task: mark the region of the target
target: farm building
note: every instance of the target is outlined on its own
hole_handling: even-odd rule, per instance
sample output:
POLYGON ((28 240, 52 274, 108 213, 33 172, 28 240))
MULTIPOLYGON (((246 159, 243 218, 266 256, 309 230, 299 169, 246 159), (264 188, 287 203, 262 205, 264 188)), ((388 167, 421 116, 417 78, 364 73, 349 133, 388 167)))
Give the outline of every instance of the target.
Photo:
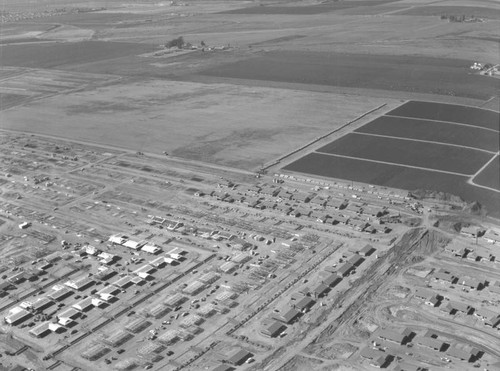
POLYGON ((247 262, 251 260, 252 258, 251 256, 246 253, 237 253, 233 258, 232 256, 231 261, 236 263, 238 264, 242 264, 247 262))
POLYGON ((500 245, 500 234, 498 231, 489 229, 485 233, 482 237, 484 239, 489 243, 497 245, 500 245))
POLYGON ((142 244, 138 242, 131 240, 127 240, 127 241, 123 243, 123 246, 133 250, 139 250, 142 246, 144 243, 142 244))
POLYGON ((217 313, 217 310, 214 304, 208 303, 206 304, 205 304, 198 309, 197 312, 199 315, 204 317, 207 318, 217 313))
POLYGON ((447 305, 442 308, 441 309, 441 310, 450 314, 454 314, 458 312, 460 313, 467 314, 471 314, 474 310, 474 308, 467 304, 461 302, 453 301, 450 300, 447 305))
POLYGON ((494 282, 489 284, 488 288, 490 292, 500 295, 500 281, 496 281, 494 282))
POLYGON ((403 361, 403 362, 397 364, 395 368, 394 367, 394 371, 429 371, 429 369, 423 366, 419 365, 415 365, 403 361))
POLYGON ((180 322, 180 326, 186 328, 197 326, 204 322, 204 319, 201 317, 195 314, 193 314, 188 316, 180 322))
POLYGON ((98 256, 100 259, 99 263, 100 262, 102 264, 107 264, 107 265, 111 264, 115 261, 116 257, 115 255, 106 252, 101 252, 98 256))
POLYGON ((467 288, 471 290, 481 290, 486 286, 486 282, 483 278, 483 281, 473 277, 460 277, 460 278, 457 283, 457 284, 467 288))
POLYGON ((370 360, 375 360, 381 357, 383 357, 387 358, 388 354, 378 349, 375 349, 370 347, 366 347, 361 350, 360 355, 363 358, 370 360))
POLYGON ((281 333, 287 328, 284 324, 277 321, 273 321, 268 324, 264 325, 261 330, 261 333, 266 336, 273 338, 278 336, 281 333))
POLYGON ((7 324, 13 325, 17 325, 23 322, 29 318, 32 317, 32 313, 20 307, 15 307, 9 311, 7 317, 6 315, 4 319, 7 324))
POLYGON ((323 296, 329 292, 330 288, 328 285, 321 283, 320 283, 312 287, 311 291, 315 298, 318 298, 323 296))
POLYGON ((82 312, 86 312, 89 311, 95 307, 98 307, 104 303, 105 302, 98 298, 89 297, 84 299, 83 299, 71 306, 74 308, 82 312))
POLYGON ((220 301, 224 301, 234 299, 238 296, 235 292, 229 291, 222 291, 215 296, 215 300, 220 301))
POLYGON ((485 230, 484 229, 477 226, 465 226, 467 227, 462 227, 460 231, 461 234, 468 237, 475 238, 481 236, 485 233, 485 230))
POLYGON ((110 242, 114 244, 123 245, 128 239, 128 237, 123 235, 122 236, 118 235, 113 235, 107 240, 110 242))
POLYGON ((141 346, 137 349, 137 353, 140 357, 145 358, 151 358, 151 355, 156 355, 160 353, 165 350, 165 346, 161 344, 154 342, 151 341, 141 346))

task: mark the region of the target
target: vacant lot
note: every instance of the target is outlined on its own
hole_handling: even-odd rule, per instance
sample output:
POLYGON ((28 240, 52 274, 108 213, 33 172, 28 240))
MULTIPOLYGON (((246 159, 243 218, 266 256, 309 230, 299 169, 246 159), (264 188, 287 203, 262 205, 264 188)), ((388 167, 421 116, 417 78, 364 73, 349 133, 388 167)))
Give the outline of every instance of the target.
POLYGON ((500 114, 494 111, 473 107, 449 104, 430 102, 410 101, 386 114, 391 115, 426 119, 453 122, 482 127, 492 129, 498 131, 500 127, 500 114))
POLYGON ((490 130, 486 130, 481 128, 455 124, 446 122, 428 121, 417 119, 389 116, 382 116, 356 130, 356 132, 381 135, 385 135, 394 137, 424 140, 434 142, 446 143, 467 146, 497 152, 499 149, 499 139, 490 130))
POLYGON ((180 157, 250 169, 272 160, 335 128, 380 105, 388 100, 270 88, 246 87, 222 84, 203 84, 159 80, 125 83, 48 98, 2 113, 2 128, 57 136, 160 154, 164 151, 180 157))
POLYGON ((322 52, 275 51, 261 54, 257 57, 233 63, 226 64, 201 72, 205 75, 236 78, 324 85, 402 91, 457 96, 480 99, 486 99, 497 94, 498 81, 469 73, 469 61, 435 58, 376 55, 341 54, 322 52))
POLYGON ((477 6, 423 6, 419 7, 416 7, 395 13, 397 15, 426 16, 439 16, 443 15, 450 16, 462 16, 471 17, 473 16, 481 18, 496 19, 500 19, 500 9, 477 6))
POLYGON ((492 158, 491 154, 476 150, 444 145, 435 143, 419 142, 394 138, 379 137, 354 133, 347 135, 319 149, 317 152, 355 157, 358 158, 426 168, 447 171, 467 175, 472 175, 478 170, 488 161, 492 158))
MULTIPOLYGON (((474 179, 474 183, 499 190, 500 192, 500 157, 496 155, 496 158, 479 174, 474 179)), ((498 197, 500 198, 500 194, 498 197)))
POLYGON ((490 191, 465 183, 469 178, 460 176, 432 171, 421 170, 398 165, 391 165, 371 162, 360 159, 351 159, 316 153, 312 153, 284 167, 285 170, 323 177, 333 178, 410 190, 425 189, 446 192, 459 196, 468 201, 477 201, 486 206, 492 216, 500 217, 500 199, 497 192, 490 191))
POLYGON ((88 63, 144 53, 153 51, 155 47, 151 45, 135 43, 107 42, 94 41, 83 41, 85 42, 64 43, 17 45, 6 45, 0 46, 0 65, 5 66, 9 66, 39 68, 61 68, 68 65, 73 66, 88 63))

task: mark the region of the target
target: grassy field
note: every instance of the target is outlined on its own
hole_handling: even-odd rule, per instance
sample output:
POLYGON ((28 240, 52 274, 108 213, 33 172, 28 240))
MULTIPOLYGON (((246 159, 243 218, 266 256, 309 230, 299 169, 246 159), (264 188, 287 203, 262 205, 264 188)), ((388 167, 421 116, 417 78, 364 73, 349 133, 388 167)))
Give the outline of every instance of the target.
POLYGON ((309 15, 332 12, 344 9, 370 7, 380 5, 395 1, 397 0, 352 0, 350 1, 333 2, 329 3, 316 5, 282 6, 253 6, 222 12, 222 14, 260 14, 264 15, 273 14, 292 14, 309 15))
POLYGON ((89 41, 75 43, 61 43, 41 44, 19 45, 6 45, 0 46, 1 57, 0 62, 0 66, 9 66, 39 68, 61 68, 68 65, 72 66, 99 61, 106 60, 153 51, 155 47, 147 44, 128 43, 89 41))
POLYGON ((123 83, 95 89, 53 97, 2 113, 2 128, 53 135, 127 148, 145 152, 161 153, 165 151, 180 157, 234 166, 247 169, 257 167, 282 155, 378 106, 387 100, 351 96, 254 87, 246 87, 221 84, 200 84, 157 80, 132 83, 123 83))
MULTIPOLYGON (((431 102, 426 102, 410 101, 386 114, 391 115, 424 119, 445 121, 459 123, 492 129, 498 131, 500 128, 500 114, 496 111, 482 109, 475 107, 471 107, 448 104, 431 102)), ((495 79, 491 81, 497 83, 495 79)))
POLYGON ((291 82, 295 83, 312 84, 414 92, 427 93, 486 99, 497 94, 497 81, 493 79, 486 79, 481 76, 469 74, 468 69, 470 63, 466 61, 446 59, 373 55, 369 57, 355 54, 319 53, 288 51, 263 53, 256 57, 206 70, 202 73, 206 75, 236 78, 291 82))
POLYGON ((333 178, 410 190, 422 189, 446 192, 459 196, 468 202, 478 201, 488 209, 492 216, 500 217, 500 199, 497 192, 489 191, 466 183, 469 178, 460 176, 438 172, 409 168, 404 166, 376 163, 359 159, 344 158, 316 153, 311 153, 284 167, 284 170, 302 173, 320 177, 333 178))
POLYGON ((429 5, 405 10, 395 13, 396 15, 419 16, 440 16, 444 15, 449 16, 460 16, 484 18, 493 19, 500 19, 500 9, 492 9, 491 7, 473 6, 435 6, 429 5))
POLYGON ((444 122, 428 121, 417 119, 388 116, 382 116, 356 130, 356 132, 391 136, 401 138, 417 139, 422 140, 460 145, 483 149, 495 152, 499 150, 499 143, 498 138, 491 131, 476 127, 458 125, 451 123, 444 122))
POLYGON ((435 143, 419 142, 394 138, 378 137, 369 135, 357 134, 349 134, 319 149, 318 152, 386 162, 452 172, 467 175, 472 175, 491 159, 491 154, 471 149, 444 145, 435 143))
POLYGON ((500 157, 496 155, 496 158, 480 173, 474 179, 474 183, 499 190, 500 192, 500 157))

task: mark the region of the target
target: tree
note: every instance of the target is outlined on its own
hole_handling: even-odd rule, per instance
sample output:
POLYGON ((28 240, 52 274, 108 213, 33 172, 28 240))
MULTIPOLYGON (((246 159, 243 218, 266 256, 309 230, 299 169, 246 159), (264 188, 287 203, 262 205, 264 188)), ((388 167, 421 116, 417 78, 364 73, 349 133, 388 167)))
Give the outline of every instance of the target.
POLYGON ((179 37, 171 40, 165 45, 168 48, 176 47, 180 49, 184 46, 185 43, 182 36, 179 37))
POLYGON ((204 41, 201 41, 200 45, 203 47, 207 46, 206 45, 204 41))

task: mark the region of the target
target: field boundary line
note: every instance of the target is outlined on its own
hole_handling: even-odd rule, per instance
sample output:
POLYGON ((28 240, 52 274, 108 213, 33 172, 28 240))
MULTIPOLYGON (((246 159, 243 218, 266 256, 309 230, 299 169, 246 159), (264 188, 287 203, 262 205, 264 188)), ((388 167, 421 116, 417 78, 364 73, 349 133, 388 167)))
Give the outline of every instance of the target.
MULTIPOLYGON (((483 110, 491 111, 496 113, 500 113, 499 111, 493 109, 487 108, 482 108, 481 106, 466 104, 450 103, 441 101, 429 100, 424 100, 426 101, 420 100, 409 100, 404 103, 398 107, 398 108, 409 102, 430 103, 441 104, 441 105, 462 106, 468 108, 472 108, 476 109, 483 110)), ((491 97, 487 100, 489 101, 490 100, 496 97, 491 97)), ((435 1, 432 3, 438 3, 441 1, 435 1)))
POLYGON ((450 146, 462 148, 467 149, 476 150, 488 153, 495 155, 497 152, 486 150, 484 149, 467 146, 455 144, 426 140, 401 137, 371 133, 367 133, 363 132, 353 131, 352 133, 354 134, 371 136, 388 138, 391 139, 398 139, 402 140, 420 142, 434 144, 450 146))
POLYGON ((478 187, 492 191, 499 193, 500 193, 500 190, 486 186, 481 185, 474 182, 474 178, 478 176, 483 170, 499 156, 500 156, 500 152, 498 152, 484 165, 474 174, 467 180, 467 183, 472 185, 478 187))
POLYGON ((318 154, 336 157, 348 158, 357 160, 384 164, 402 167, 408 168, 412 168, 421 170, 430 171, 455 175, 469 178, 473 175, 454 172, 443 170, 428 168, 411 165, 408 165, 376 160, 357 157, 337 154, 321 152, 315 152, 318 154))
POLYGON ((383 104, 370 110, 351 120, 339 127, 330 131, 329 132, 318 137, 296 149, 264 165, 261 169, 261 171, 265 171, 271 167, 276 165, 286 158, 291 156, 301 151, 327 137, 343 129, 353 123, 378 110, 386 106, 388 104, 383 102, 383 104))
POLYGON ((445 123, 464 126, 480 129, 491 131, 496 132, 494 133, 499 133, 499 130, 478 126, 450 121, 439 120, 423 118, 405 116, 395 115, 386 114, 383 116, 399 118, 412 119, 423 121, 428 121, 441 123, 445 123))

